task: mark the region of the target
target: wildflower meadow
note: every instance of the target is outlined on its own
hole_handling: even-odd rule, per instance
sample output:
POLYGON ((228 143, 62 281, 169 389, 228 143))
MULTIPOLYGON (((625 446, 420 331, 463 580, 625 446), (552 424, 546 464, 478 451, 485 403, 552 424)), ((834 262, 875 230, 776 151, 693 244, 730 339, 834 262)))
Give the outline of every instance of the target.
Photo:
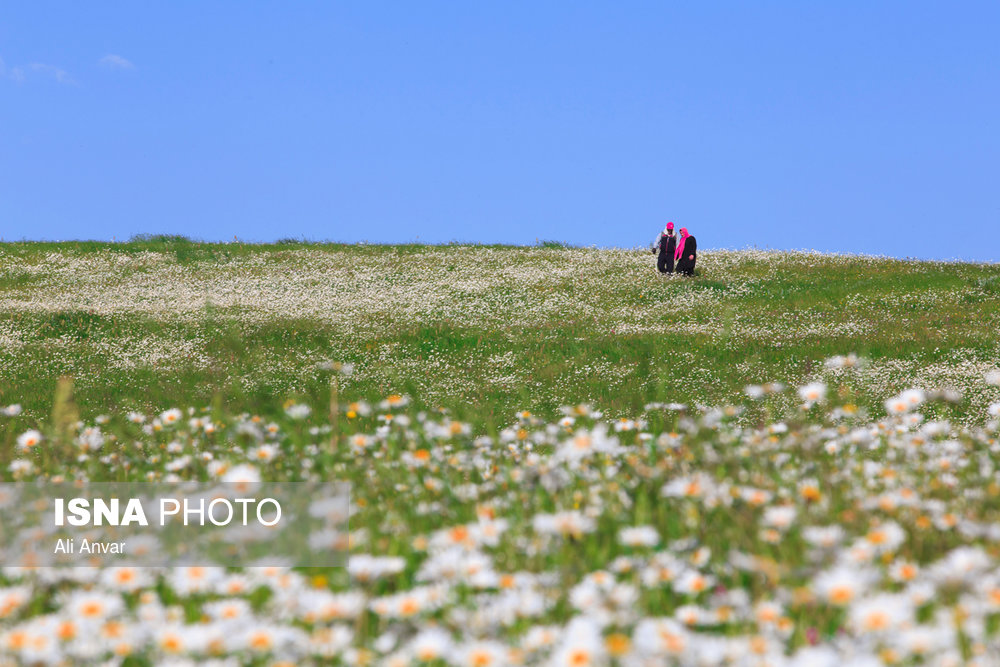
MULTIPOLYGON (((759 250, 702 252, 695 278, 659 276, 649 252, 561 247, 269 245, 201 244, 173 237, 120 243, 0 244, 0 471, 5 482, 173 482, 342 481, 351 484, 347 567, 36 567, 6 563, 0 570, 0 665, 538 665, 650 667, 664 665, 1000 665, 1000 267, 985 265, 759 250)), ((19 535, 2 535, 0 555, 19 535)))

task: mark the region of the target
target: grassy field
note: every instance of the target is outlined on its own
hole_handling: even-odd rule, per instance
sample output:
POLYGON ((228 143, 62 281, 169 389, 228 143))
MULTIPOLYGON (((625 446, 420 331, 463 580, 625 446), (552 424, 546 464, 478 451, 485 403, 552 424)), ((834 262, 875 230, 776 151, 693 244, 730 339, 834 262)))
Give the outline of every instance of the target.
MULTIPOLYGON (((0 244, 0 471, 5 481, 177 481, 342 480, 352 483, 349 534, 309 534, 321 544, 347 544, 347 568, 224 567, 21 567, 8 549, 40 538, 20 525, 0 536, 0 664, 214 665, 653 666, 999 665, 1000 621, 1000 267, 802 253, 704 251, 696 278, 660 277, 649 252, 558 247, 383 246, 200 244, 178 238, 117 243, 0 244)), ((13 491, 0 487, 0 510, 11 511, 13 491)))
POLYGON ((861 405, 878 405, 886 396, 908 386, 956 388, 967 394, 969 419, 982 419, 983 371, 1000 360, 1000 266, 755 251, 702 253, 695 280, 657 275, 652 254, 636 251, 546 247, 321 245, 292 242, 271 245, 195 243, 178 237, 121 243, 7 243, 0 246, 0 401, 19 402, 28 416, 47 416, 58 377, 70 374, 84 415, 133 409, 149 411, 220 401, 236 410, 267 412, 289 397, 321 407, 329 401, 329 379, 316 365, 325 360, 352 362, 357 370, 341 387, 349 395, 374 401, 391 393, 409 394, 423 408, 446 407, 462 418, 494 430, 508 424, 518 410, 530 409, 551 419, 561 405, 587 401, 615 416, 632 416, 654 400, 720 404, 737 400, 746 385, 776 379, 796 383, 824 377, 823 358, 852 351, 871 361, 863 371, 850 371, 861 405))

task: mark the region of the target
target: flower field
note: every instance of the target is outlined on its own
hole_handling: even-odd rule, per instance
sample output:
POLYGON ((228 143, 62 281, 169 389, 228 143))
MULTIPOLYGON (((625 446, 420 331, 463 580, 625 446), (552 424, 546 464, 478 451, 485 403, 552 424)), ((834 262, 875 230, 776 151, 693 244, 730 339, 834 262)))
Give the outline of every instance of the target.
MULTIPOLYGON (((761 428, 739 427, 740 406, 701 408, 679 404, 651 404, 633 420, 606 420, 587 404, 565 408, 563 418, 549 423, 523 411, 494 438, 442 413, 415 412, 404 396, 334 405, 320 418, 301 404, 287 403, 282 418, 267 422, 254 415, 225 416, 206 409, 108 416, 60 429, 22 431, 9 470, 15 478, 148 480, 205 479, 347 479, 353 483, 349 567, 303 571, 284 568, 2 568, 0 651, 24 664, 124 663, 211 664, 693 665, 996 664, 1000 649, 1000 491, 997 479, 999 402, 987 406, 992 420, 972 429, 923 418, 921 407, 957 397, 911 390, 885 401, 886 418, 874 421, 818 381, 795 391, 799 412, 761 428)), ((747 400, 765 401, 786 388, 775 383, 746 387, 747 400)), ((6 429, 21 420, 19 405, 5 407, 6 429)), ((857 364, 853 356, 829 359, 830 367, 857 364)), ((1000 384, 1000 372, 983 379, 1000 384)))
POLYGON ((347 568, 0 568, 0 663, 164 665, 820 665, 1000 665, 1000 269, 987 265, 935 264, 805 253, 707 252, 694 280, 658 277, 647 253, 565 248, 247 247, 154 241, 110 247, 10 243, 1 250, 0 464, 5 481, 345 480, 351 483, 350 554, 347 568))
MULTIPOLYGON (((615 418, 634 416, 649 402, 674 401, 715 405, 739 400, 744 386, 777 378, 800 385, 812 381, 824 359, 852 350, 870 361, 866 368, 844 370, 865 406, 879 406, 885 397, 914 386, 961 389, 968 403, 948 417, 970 425, 985 420, 989 396, 981 377, 1000 359, 1000 267, 801 252, 709 251, 702 253, 696 280, 660 276, 648 251, 550 247, 432 246, 347 246, 327 244, 203 244, 170 238, 126 243, 0 243, 0 401, 20 403, 29 416, 48 417, 58 377, 72 375, 81 414, 92 418, 104 412, 157 412, 169 405, 210 405, 219 400, 234 411, 280 411, 280 403, 289 396, 318 408, 328 402, 329 383, 316 362, 335 360, 354 363, 357 371, 341 385, 347 395, 372 401, 403 392, 422 408, 446 407, 457 417, 493 432, 506 426, 512 413, 526 408, 554 420, 561 406, 590 401, 615 418)), ((745 419, 768 419, 755 409, 745 419)))

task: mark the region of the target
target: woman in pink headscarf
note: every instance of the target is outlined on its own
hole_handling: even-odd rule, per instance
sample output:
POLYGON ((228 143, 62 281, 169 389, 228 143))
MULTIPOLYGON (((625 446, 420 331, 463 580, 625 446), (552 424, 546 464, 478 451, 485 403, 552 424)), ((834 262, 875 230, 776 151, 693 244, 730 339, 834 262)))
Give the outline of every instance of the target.
POLYGON ((691 276, 694 272, 697 255, 697 245, 695 237, 689 234, 686 228, 680 229, 680 238, 677 243, 675 252, 676 266, 676 272, 691 276))

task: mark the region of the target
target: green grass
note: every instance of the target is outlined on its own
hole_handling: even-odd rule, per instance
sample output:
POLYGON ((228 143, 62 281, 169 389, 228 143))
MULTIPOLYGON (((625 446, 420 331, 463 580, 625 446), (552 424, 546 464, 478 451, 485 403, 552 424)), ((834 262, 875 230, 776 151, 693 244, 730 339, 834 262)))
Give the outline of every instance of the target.
MULTIPOLYGON (((875 584, 859 584, 858 599, 910 594, 885 572, 894 564, 915 563, 932 593, 926 603, 908 602, 916 631, 948 630, 955 664, 997 647, 997 541, 988 530, 1000 520, 995 416, 1000 387, 988 384, 985 373, 1000 366, 1000 267, 792 253, 704 252, 695 278, 660 277, 648 252, 580 249, 546 241, 534 247, 316 244, 290 239, 272 245, 208 244, 172 236, 150 236, 123 243, 0 244, 0 406, 23 405, 0 418, 0 473, 5 479, 118 481, 213 480, 247 462, 269 480, 343 480, 351 482, 351 556, 402 556, 404 570, 370 581, 340 568, 295 568, 287 584, 265 581, 247 595, 183 590, 175 567, 157 571, 140 592, 110 591, 126 601, 121 616, 141 640, 125 664, 150 664, 164 656, 150 617, 137 611, 152 601, 179 609, 187 627, 210 628, 208 609, 217 599, 246 598, 263 626, 312 631, 333 621, 292 609, 306 591, 359 591, 369 603, 447 580, 446 607, 397 618, 369 604, 339 624, 352 626, 352 645, 384 654, 377 639, 400 629, 405 638, 432 624, 462 640, 494 638, 513 648, 534 625, 562 625, 581 614, 570 592, 597 575, 636 592, 617 621, 593 632, 639 636, 638 624, 693 605, 716 606, 718 587, 747 594, 731 619, 685 630, 692 646, 705 636, 732 640, 729 653, 746 653, 745 639, 769 633, 753 620, 755 604, 780 602, 788 633, 774 635, 776 656, 819 641, 848 649, 880 646, 818 582, 860 544, 874 550, 850 561, 849 570, 881 572, 875 584), (545 574, 530 586, 553 605, 508 624, 469 622, 506 593, 445 571, 425 579, 422 568, 447 552, 431 543, 460 545, 487 516, 498 520, 496 540, 475 545, 498 574, 545 574), (964 398, 931 392, 919 412, 951 423, 924 424, 910 414, 877 425, 886 397, 909 387, 959 389, 964 398), (829 388, 820 404, 803 410, 794 388, 755 401, 743 395, 747 384, 818 381, 829 388), (661 555, 673 570, 694 568, 714 582, 701 592, 663 578, 661 555), (843 541, 832 549, 811 546, 807 528, 843 528, 843 541), (963 546, 988 559, 967 572, 946 560, 963 546), (619 531, 637 525, 653 530, 656 541, 629 545, 619 531), (829 369, 824 361, 853 351, 866 361, 856 368, 829 369), (353 375, 318 367, 331 359, 355 364, 353 375), (894 545, 874 535, 889 525, 903 532, 894 545), (611 425, 612 441, 599 423, 619 417, 640 418, 611 425), (791 509, 796 517, 777 523, 769 512, 791 509), (407 394, 411 404, 380 400, 392 394, 407 394), (159 412, 188 407, 174 420, 159 412), (746 412, 710 410, 728 403, 746 412), (981 635, 983 652, 967 640, 981 635)), ((73 618, 68 596, 107 586, 56 571, 4 568, 0 580, 5 628, 24 629, 47 615, 60 623, 73 618)), ((235 648, 244 664, 265 664, 271 656, 235 648)), ((59 641, 71 662, 73 641, 59 641)), ((300 659, 311 655, 302 634, 300 659)))
POLYGON ((973 380, 976 370, 1000 364, 1000 266, 778 253, 704 254, 694 279, 665 279, 655 273, 651 254, 578 249, 547 240, 530 249, 498 246, 349 245, 286 239, 274 244, 206 243, 169 235, 146 236, 123 242, 7 243, 0 245, 0 334, 18 339, 0 351, 0 402, 22 404, 29 415, 46 416, 59 376, 73 375, 82 415, 128 409, 157 410, 176 405, 204 405, 219 399, 239 410, 265 413, 290 396, 322 407, 330 400, 327 379, 314 365, 325 358, 351 361, 359 370, 344 388, 357 398, 378 399, 390 393, 408 392, 424 408, 444 407, 475 424, 503 425, 521 408, 552 418, 562 404, 585 399, 615 416, 634 414, 652 400, 716 404, 737 401, 744 385, 778 379, 803 381, 821 376, 824 358, 853 351, 873 362, 861 379, 857 400, 876 409, 888 391, 933 383, 984 392, 973 380), (343 280, 344 290, 356 290, 361 275, 382 301, 356 308, 348 327, 329 318, 256 307, 281 298, 295 305, 298 291, 324 289, 328 282, 343 280), (89 280, 94 294, 136 287, 153 290, 145 301, 94 308, 61 299, 89 280), (265 289, 247 284, 248 304, 225 304, 211 292, 219 280, 272 280, 265 289), (175 283, 206 298, 199 310, 171 316, 168 285, 175 283), (423 290, 446 295, 418 313, 392 307, 400 297, 418 303, 423 290), (54 258, 83 264, 83 271, 48 272, 54 258), (462 284, 482 278, 490 282, 484 290, 464 290, 462 284), (330 264, 327 270, 314 268, 318 258, 330 264), (955 373, 933 373, 935 363, 955 373))

